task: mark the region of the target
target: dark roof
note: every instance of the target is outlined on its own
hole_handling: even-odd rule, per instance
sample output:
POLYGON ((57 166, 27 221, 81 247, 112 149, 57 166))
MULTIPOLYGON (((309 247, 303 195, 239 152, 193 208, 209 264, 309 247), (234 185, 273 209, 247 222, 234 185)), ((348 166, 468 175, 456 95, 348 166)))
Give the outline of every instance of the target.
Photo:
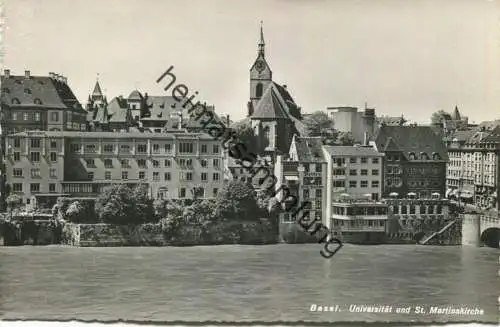
POLYGON ((123 123, 131 121, 131 114, 129 109, 128 111, 128 105, 126 100, 122 98, 116 97, 111 100, 112 101, 108 104, 107 109, 108 121, 112 123, 123 123))
POLYGON ((469 130, 458 130, 451 134, 448 138, 450 141, 465 142, 469 140, 477 131, 475 130, 471 129, 469 130))
POLYGON ((337 156, 365 156, 369 157, 378 156, 383 156, 383 154, 378 152, 374 147, 370 146, 324 146, 325 149, 329 154, 337 156))
POLYGON ((295 150, 297 155, 298 161, 303 162, 319 162, 317 161, 323 162, 324 158, 322 148, 323 145, 321 137, 294 137, 293 141, 292 141, 295 145, 295 150))
POLYGON ((146 103, 147 107, 148 116, 141 118, 141 120, 152 121, 161 121, 165 122, 169 119, 170 115, 173 111, 178 111, 183 108, 181 103, 170 96, 148 96, 146 103))
POLYGON ((92 132, 70 131, 42 131, 38 132, 22 132, 9 135, 12 136, 24 136, 22 137, 37 135, 51 137, 64 137, 88 139, 103 138, 111 138, 115 139, 118 138, 122 139, 133 138, 141 138, 146 139, 150 138, 159 139, 174 139, 178 138, 185 139, 200 139, 213 140, 213 138, 206 134, 202 133, 153 133, 131 132, 92 132))
POLYGON ((1 81, 2 91, 0 96, 2 104, 11 107, 21 107, 46 108, 60 109, 71 108, 84 111, 70 88, 66 83, 46 76, 30 76, 30 79, 24 76, 11 76, 7 77, 1 75, 1 81))
POLYGON ((441 158, 436 160, 448 160, 447 150, 442 137, 435 133, 430 126, 381 126, 375 139, 375 143, 380 151, 385 151, 387 145, 390 144, 390 151, 400 151, 408 160, 410 153, 414 153, 420 159, 422 153, 427 154, 429 160, 434 160, 434 154, 436 154, 441 158))

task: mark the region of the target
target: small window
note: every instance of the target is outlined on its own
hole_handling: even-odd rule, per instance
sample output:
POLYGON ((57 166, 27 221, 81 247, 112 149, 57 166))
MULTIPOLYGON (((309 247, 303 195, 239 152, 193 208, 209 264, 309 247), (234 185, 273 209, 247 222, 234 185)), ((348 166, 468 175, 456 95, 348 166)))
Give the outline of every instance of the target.
POLYGON ((38 105, 42 105, 42 101, 38 98, 36 98, 35 100, 34 98, 34 103, 38 105))
POLYGON ((30 89, 29 88, 25 88, 24 91, 26 94, 31 94, 32 93, 30 89))
POLYGON ((13 98, 11 101, 12 104, 20 104, 20 100, 17 98, 13 98))

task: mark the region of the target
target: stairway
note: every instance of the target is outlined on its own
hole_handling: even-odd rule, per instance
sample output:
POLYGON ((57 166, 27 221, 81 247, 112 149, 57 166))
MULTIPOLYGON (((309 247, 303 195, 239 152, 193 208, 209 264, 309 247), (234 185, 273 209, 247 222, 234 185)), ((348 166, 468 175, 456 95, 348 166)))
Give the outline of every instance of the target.
POLYGON ((428 237, 420 241, 419 242, 420 245, 424 245, 429 241, 438 235, 442 234, 445 231, 457 222, 456 218, 455 220, 453 220, 447 224, 441 229, 439 231, 435 232, 428 237))

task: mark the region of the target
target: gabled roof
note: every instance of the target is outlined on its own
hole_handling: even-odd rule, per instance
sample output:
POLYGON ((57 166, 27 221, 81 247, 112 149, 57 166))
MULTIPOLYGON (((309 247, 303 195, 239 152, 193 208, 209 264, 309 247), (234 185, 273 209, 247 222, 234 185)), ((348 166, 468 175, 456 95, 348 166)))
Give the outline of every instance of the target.
POLYGON ((7 77, 1 75, 1 85, 2 89, 0 97, 2 104, 11 107, 25 107, 62 109, 67 108, 82 109, 78 101, 69 86, 64 82, 45 76, 30 76, 30 79, 24 76, 11 76, 7 77))
POLYGON ((383 149, 381 150, 384 152, 401 152, 402 150, 395 142, 393 138, 388 136, 387 141, 383 149))
POLYGON ((142 100, 143 98, 142 94, 137 90, 133 90, 135 91, 132 91, 128 97, 128 100, 142 100))
POLYGON ((169 118, 172 111, 177 111, 182 108, 182 104, 170 96, 148 96, 146 103, 147 107, 148 116, 141 118, 141 120, 152 121, 162 121, 166 122, 169 118))
POLYGON ((295 149, 297 157, 299 162, 325 162, 323 155, 322 147, 323 145, 321 137, 294 137, 293 141, 295 145, 295 149))
POLYGON ((114 123, 123 123, 131 121, 131 115, 128 109, 127 101, 124 98, 114 97, 108 105, 107 109, 108 113, 108 118, 109 122, 114 123))
POLYGON ((427 155, 428 160, 433 160, 435 154, 437 154, 440 159, 437 160, 448 160, 447 151, 446 147, 441 137, 434 132, 430 126, 391 126, 383 125, 379 130, 375 140, 378 149, 384 150, 389 142, 392 151, 396 151, 392 149, 399 149, 406 158, 409 159, 411 153, 415 154, 419 159, 422 153, 427 155))

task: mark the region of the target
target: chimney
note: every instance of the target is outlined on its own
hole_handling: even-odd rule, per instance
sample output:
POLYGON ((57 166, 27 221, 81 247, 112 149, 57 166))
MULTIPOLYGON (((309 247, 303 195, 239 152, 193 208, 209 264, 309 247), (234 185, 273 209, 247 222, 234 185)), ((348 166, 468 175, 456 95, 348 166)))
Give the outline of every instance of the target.
POLYGON ((182 112, 179 112, 179 120, 178 129, 181 130, 182 130, 182 125, 183 119, 182 112))
POLYGON ((26 79, 30 79, 30 71, 29 70, 25 70, 25 77, 26 79))
POLYGON ((10 76, 10 69, 4 69, 4 74, 5 78, 9 78, 10 76))
POLYGON ((230 116, 228 113, 226 117, 227 127, 231 126, 230 125, 230 116))
POLYGON ((368 146, 368 132, 365 131, 364 134, 364 140, 363 144, 364 146, 368 146))
POLYGON ((67 84, 67 77, 63 76, 61 76, 61 79, 64 84, 67 84))

